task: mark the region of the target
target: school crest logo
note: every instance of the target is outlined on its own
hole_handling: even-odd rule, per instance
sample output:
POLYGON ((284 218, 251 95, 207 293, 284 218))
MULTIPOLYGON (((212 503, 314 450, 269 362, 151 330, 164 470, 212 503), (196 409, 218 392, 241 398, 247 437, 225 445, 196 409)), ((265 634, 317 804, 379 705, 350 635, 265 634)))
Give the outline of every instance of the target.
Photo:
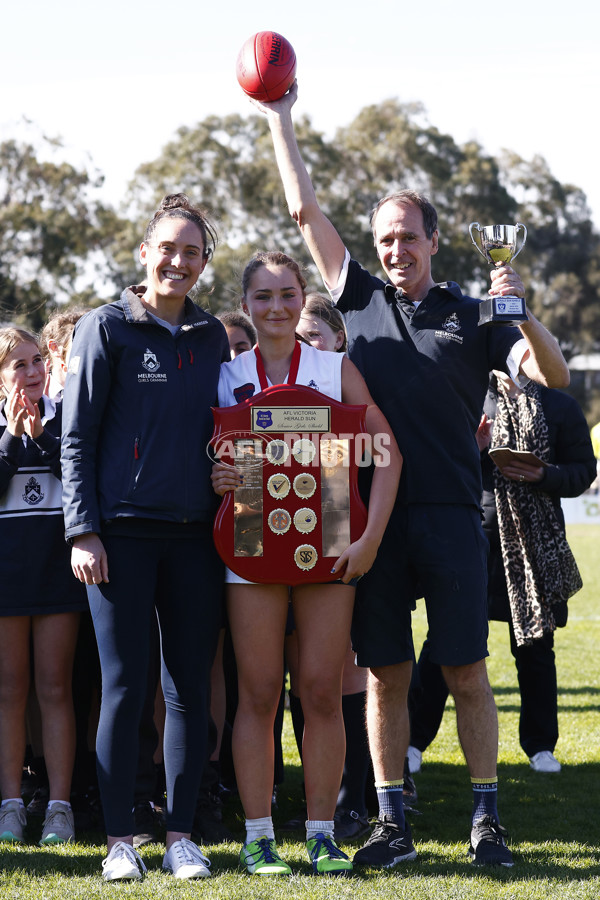
POLYGON ((157 359, 156 355, 150 350, 146 349, 143 360, 142 364, 143 368, 149 372, 153 373, 157 372, 160 367, 160 363, 157 359))
POLYGON ((445 331, 452 333, 459 331, 461 327, 457 314, 454 312, 446 319, 442 326, 445 331))
POLYGON ((33 506, 39 504, 44 499, 44 495, 40 483, 32 476, 26 484, 24 493, 21 498, 28 504, 33 506))
POLYGON ((249 399, 254 395, 255 391, 255 385, 250 382, 245 384, 234 388, 233 393, 236 400, 239 403, 249 399))
POLYGON ((272 414, 271 410, 258 410, 256 413, 256 423, 258 427, 265 428, 271 427, 273 423, 272 420, 272 414))
POLYGON ((319 390, 319 388, 315 381, 311 379, 307 386, 315 390, 319 390))

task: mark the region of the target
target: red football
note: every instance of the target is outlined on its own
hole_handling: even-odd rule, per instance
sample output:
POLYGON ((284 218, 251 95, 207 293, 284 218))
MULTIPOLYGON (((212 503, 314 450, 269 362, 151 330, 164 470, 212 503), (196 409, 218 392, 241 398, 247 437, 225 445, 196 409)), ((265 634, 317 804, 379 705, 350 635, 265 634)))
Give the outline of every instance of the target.
POLYGON ((293 47, 282 35, 271 31, 263 31, 255 34, 246 40, 238 55, 236 66, 237 81, 247 95, 261 101, 271 101, 279 99, 286 93, 294 81, 296 69, 296 57, 293 47))

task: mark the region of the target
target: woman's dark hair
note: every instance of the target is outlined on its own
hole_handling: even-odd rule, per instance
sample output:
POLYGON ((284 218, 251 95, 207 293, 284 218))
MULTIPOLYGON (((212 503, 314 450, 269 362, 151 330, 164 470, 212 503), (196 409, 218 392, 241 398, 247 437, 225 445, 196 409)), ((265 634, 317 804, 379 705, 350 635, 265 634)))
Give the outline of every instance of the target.
POLYGON ((217 317, 225 327, 238 327, 244 330, 251 345, 256 344, 257 338, 256 330, 249 317, 244 314, 241 310, 235 310, 231 311, 227 311, 218 315, 217 317))
POLYGON ((242 275, 242 292, 244 297, 246 296, 249 284, 255 271, 264 266, 273 265, 286 266, 296 277, 301 287, 303 297, 305 294, 307 282, 302 273, 300 266, 295 260, 284 253, 279 251, 261 251, 256 253, 248 263, 245 268, 242 275))
POLYGON ((184 219, 196 225, 202 234, 204 249, 204 258, 208 261, 212 256, 218 241, 217 233, 215 227, 210 221, 204 209, 192 207, 188 198, 184 193, 165 195, 159 207, 148 224, 144 236, 144 242, 149 244, 159 221, 170 218, 179 218, 184 219))

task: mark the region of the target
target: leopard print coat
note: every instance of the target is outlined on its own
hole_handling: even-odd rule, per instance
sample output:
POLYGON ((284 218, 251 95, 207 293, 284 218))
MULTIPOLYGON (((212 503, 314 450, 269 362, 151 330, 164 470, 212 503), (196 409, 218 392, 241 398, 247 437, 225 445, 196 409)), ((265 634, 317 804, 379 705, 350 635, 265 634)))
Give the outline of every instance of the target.
MULTIPOLYGON (((527 483, 523 484, 507 479, 495 468, 494 483, 501 547, 515 638, 519 646, 527 644, 549 632, 553 632, 556 626, 554 611, 583 586, 581 576, 565 535, 564 528, 558 518, 550 496, 542 490, 534 490, 527 483)), ((514 449, 531 451, 544 461, 548 461, 550 455, 547 426, 540 398, 540 386, 531 381, 517 397, 510 398, 500 383, 491 447, 510 447, 514 449)))

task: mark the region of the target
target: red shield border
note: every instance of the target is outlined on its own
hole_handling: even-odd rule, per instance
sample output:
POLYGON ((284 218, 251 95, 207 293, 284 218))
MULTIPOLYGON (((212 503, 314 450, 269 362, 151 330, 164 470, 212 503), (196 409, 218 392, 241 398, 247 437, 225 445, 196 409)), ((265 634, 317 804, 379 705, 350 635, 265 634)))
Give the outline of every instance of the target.
MULTIPOLYGON (((234 465, 235 459, 231 449, 238 440, 259 441, 264 448, 270 441, 284 441, 290 447, 295 447, 295 437, 312 441, 317 448, 313 463, 299 462, 290 451, 285 462, 275 465, 264 453, 250 475, 261 494, 262 555, 236 555, 234 534, 240 525, 243 505, 237 502, 238 491, 228 491, 223 498, 214 522, 214 541, 220 556, 233 572, 251 582, 294 585, 331 582, 339 578, 341 573, 331 574, 331 567, 340 554, 323 555, 323 528, 322 491, 321 440, 328 441, 333 436, 343 436, 348 452, 344 471, 347 475, 350 543, 357 540, 363 532, 367 522, 367 511, 358 491, 357 476, 361 451, 356 442, 357 436, 366 433, 365 406, 353 406, 342 403, 305 386, 295 385, 274 385, 236 406, 212 409, 215 425, 211 444, 222 462, 234 465), (270 410, 301 417, 302 410, 329 410, 328 428, 293 432, 269 430, 270 410), (316 480, 316 491, 308 500, 290 489, 284 499, 271 496, 266 484, 271 476, 285 474, 292 485, 296 475, 311 474, 316 480), (298 532, 293 517, 301 510, 314 510, 317 523, 309 533, 298 532), (316 555, 316 561, 307 568, 302 567, 302 549, 307 545, 317 553, 303 552, 308 559, 316 555), (268 523, 272 512, 271 523, 285 527, 286 512, 290 520, 287 530, 272 530, 268 523)), ((300 512, 299 526, 305 528, 300 512)))

